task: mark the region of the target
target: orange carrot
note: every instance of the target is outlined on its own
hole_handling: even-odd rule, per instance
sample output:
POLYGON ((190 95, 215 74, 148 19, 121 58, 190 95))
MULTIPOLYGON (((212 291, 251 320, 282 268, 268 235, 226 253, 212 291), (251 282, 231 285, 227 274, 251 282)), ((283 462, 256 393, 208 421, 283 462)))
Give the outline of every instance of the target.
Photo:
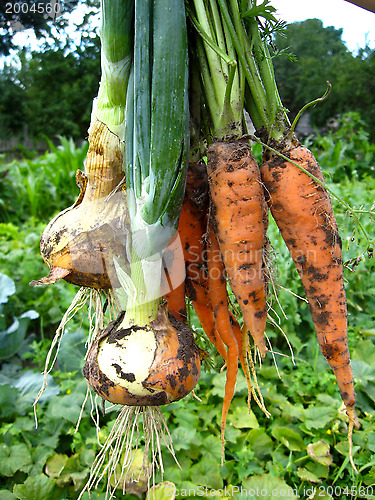
POLYGON ((203 237, 206 229, 208 208, 207 179, 204 165, 190 163, 188 173, 185 195, 179 221, 178 234, 172 238, 164 255, 164 259, 166 267, 165 286, 170 291, 163 296, 168 302, 170 311, 179 319, 186 322, 185 284, 181 282, 181 275, 190 277, 197 283, 203 279, 202 275, 205 271, 203 267, 204 246, 203 237), (183 255, 180 251, 182 246, 183 255), (179 284, 174 287, 174 283, 179 284))
POLYGON ((225 346, 219 332, 218 331, 215 323, 215 319, 208 290, 204 286, 189 279, 186 280, 186 293, 192 302, 198 318, 204 331, 211 342, 215 347, 225 362, 227 359, 227 354, 225 346))
MULTIPOLYGON (((280 157, 275 155, 263 162, 261 173, 272 214, 286 243, 301 278, 309 304, 319 343, 322 352, 335 374, 350 420, 355 420, 354 406, 356 401, 347 340, 347 310, 343 276, 341 242, 328 193, 325 188, 296 166, 280 157)), ((316 159, 308 149, 299 145, 286 152, 287 156, 323 183, 323 177, 316 159)))
POLYGON ((186 267, 186 275, 192 280, 197 283, 205 283, 207 280, 207 271, 205 261, 205 235, 207 228, 209 200, 208 193, 208 182, 206 169, 204 164, 196 163, 190 163, 188 172, 185 196, 178 228, 184 252, 186 267))
POLYGON ((227 366, 225 392, 223 402, 221 424, 222 456, 222 461, 224 454, 224 435, 227 416, 234 393, 238 369, 239 349, 231 324, 228 306, 228 300, 224 270, 224 265, 222 260, 218 243, 215 236, 211 230, 209 234, 207 249, 207 257, 208 273, 209 291, 213 310, 217 328, 224 343, 227 347, 227 366))
MULTIPOLYGON (((227 415, 231 401, 233 397, 238 367, 238 359, 239 357, 247 380, 249 395, 248 401, 250 405, 252 392, 260 407, 264 409, 264 405, 255 392, 252 384, 247 357, 247 332, 243 332, 234 316, 228 309, 228 300, 224 274, 224 268, 220 256, 220 252, 214 233, 210 233, 210 251, 206 251, 207 238, 205 234, 207 229, 208 198, 205 194, 207 178, 201 168, 197 169, 193 166, 189 171, 186 193, 180 218, 178 230, 183 248, 186 268, 186 294, 191 300, 204 331, 227 364, 230 355, 231 359, 227 374, 227 379, 222 417, 222 439, 224 445, 224 432, 227 415), (221 279, 209 280, 207 268, 214 271, 221 279), (219 285, 222 305, 218 309, 217 302, 219 298, 217 294, 217 287, 219 285), (214 280, 215 286, 214 290, 208 289, 214 280), (207 262, 209 258, 213 258, 213 262, 207 262), (228 355, 225 346, 228 345, 228 355)), ((179 303, 181 299, 172 295, 179 295, 178 290, 173 290, 167 297, 171 304, 179 303)))
POLYGON ((252 154, 250 146, 245 142, 214 142, 208 150, 208 171, 212 204, 211 216, 213 227, 217 237, 231 288, 240 306, 246 326, 249 330, 262 357, 266 352, 266 348, 264 336, 267 314, 266 300, 267 292, 263 267, 263 253, 265 245, 265 219, 266 205, 258 166, 252 154))
POLYGON ((168 310, 178 320, 186 323, 187 317, 185 294, 185 268, 184 253, 181 248, 181 242, 178 234, 176 234, 170 241, 167 248, 164 253, 163 257, 164 267, 164 273, 162 286, 162 290, 170 290, 164 294, 164 298, 168 303, 168 310))

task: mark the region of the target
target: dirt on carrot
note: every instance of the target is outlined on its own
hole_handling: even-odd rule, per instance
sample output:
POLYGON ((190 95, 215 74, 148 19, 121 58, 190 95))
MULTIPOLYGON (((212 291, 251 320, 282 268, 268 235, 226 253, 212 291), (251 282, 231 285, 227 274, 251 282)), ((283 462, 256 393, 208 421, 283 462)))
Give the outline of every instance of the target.
MULTIPOLYGON (((273 156, 262 164, 261 174, 269 207, 301 277, 311 312, 321 350, 335 374, 342 398, 349 414, 353 415, 356 398, 354 390, 347 339, 347 310, 343 274, 341 241, 328 193, 325 188, 294 164, 278 156, 273 156)), ((324 182, 318 163, 311 152, 302 146, 297 146, 287 153, 288 157, 319 180, 324 182)))
POLYGON ((264 251, 266 247, 266 231, 267 211, 266 204, 258 166, 254 158, 249 143, 242 141, 234 142, 216 142, 211 145, 208 151, 208 173, 210 186, 211 206, 211 218, 214 231, 217 237, 231 288, 235 295, 242 312, 245 323, 261 355, 264 356, 267 350, 264 337, 267 315, 267 307, 266 303, 267 291, 263 262, 264 251))

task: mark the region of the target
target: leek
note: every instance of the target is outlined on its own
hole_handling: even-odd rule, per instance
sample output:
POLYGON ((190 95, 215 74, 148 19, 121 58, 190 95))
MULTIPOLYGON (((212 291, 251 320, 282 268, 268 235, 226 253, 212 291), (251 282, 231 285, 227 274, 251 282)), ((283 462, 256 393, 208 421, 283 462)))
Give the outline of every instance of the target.
POLYGON ((101 79, 97 97, 94 101, 92 113, 92 123, 96 120, 105 123, 110 130, 124 141, 126 95, 133 57, 133 21, 135 0, 101 0, 101 10, 102 16, 100 32, 101 44, 101 79))
MULTIPOLYGON (((129 297, 122 328, 132 324, 145 325, 155 318, 161 301, 162 254, 171 238, 175 234, 181 209, 186 179, 189 144, 188 83, 188 61, 186 19, 183 0, 146 0, 135 4, 134 62, 130 76, 127 95, 125 132, 127 193, 131 231, 131 242, 129 256, 131 263, 130 279, 136 291, 135 296, 129 297)), ((129 278, 123 276, 123 283, 128 289, 129 278)))

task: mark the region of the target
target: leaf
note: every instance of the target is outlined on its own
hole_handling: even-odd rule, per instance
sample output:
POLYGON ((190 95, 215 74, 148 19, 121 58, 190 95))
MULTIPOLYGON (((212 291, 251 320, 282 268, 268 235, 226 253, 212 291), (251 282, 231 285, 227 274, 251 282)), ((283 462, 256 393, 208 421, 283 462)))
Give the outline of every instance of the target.
POLYGON ((325 427, 328 423, 332 421, 335 416, 335 409, 329 407, 323 406, 319 406, 311 405, 305 412, 305 419, 306 417, 305 425, 308 430, 315 429, 319 429, 325 427))
POLYGON ((29 451, 27 447, 24 443, 20 443, 12 446, 10 448, 4 444, 0 444, 0 454, 1 458, 0 467, 0 474, 4 476, 10 477, 14 475, 17 471, 28 472, 31 466, 31 456, 29 451))
POLYGON ((374 432, 370 432, 366 437, 366 447, 373 452, 375 452, 375 434, 374 432))
MULTIPOLYGON (((47 444, 45 439, 41 440, 44 444, 38 444, 33 455, 33 465, 29 473, 30 476, 34 476, 43 473, 45 465, 49 457, 50 457, 55 453, 53 448, 49 447, 47 441, 47 444)), ((56 440, 56 447, 58 442, 58 437, 56 440)), ((35 428, 35 422, 34 425, 35 428)))
MULTIPOLYGON (((142 471, 144 464, 145 455, 141 449, 137 449, 134 454, 132 461, 131 468, 127 477, 118 484, 116 489, 121 489, 124 484, 124 480, 126 481, 126 492, 129 494, 135 495, 142 500, 143 494, 148 490, 148 483, 147 478, 142 471)), ((120 465, 117 465, 118 477, 120 477, 121 473, 121 469, 120 465)), ((115 481, 113 477, 111 480, 111 485, 115 487, 115 481)), ((150 463, 148 460, 148 466, 150 463)))
POLYGON ((315 461, 311 461, 306 463, 305 467, 309 472, 313 473, 316 477, 321 478, 327 479, 329 475, 329 465, 324 465, 319 463, 315 461))
MULTIPOLYGON (((346 439, 345 441, 341 441, 336 444, 335 447, 336 450, 345 457, 349 456, 349 447, 348 442, 346 439)), ((361 448, 360 446, 356 445, 357 446, 353 446, 353 457, 361 448)))
POLYGON ((6 418, 15 413, 20 411, 17 405, 18 391, 14 388, 7 384, 4 385, 0 385, 0 415, 6 418))
POLYGON ((68 372, 81 372, 84 362, 86 352, 85 343, 85 336, 82 330, 75 330, 77 331, 69 332, 63 336, 61 342, 58 359, 58 367, 61 371, 68 372))
POLYGON ((16 498, 13 493, 7 490, 0 490, 0 500, 15 500, 16 498))
POLYGON ((0 360, 9 358, 15 355, 19 350, 25 338, 27 329, 29 324, 30 320, 35 319, 40 316, 36 311, 30 310, 21 315, 19 318, 15 318, 11 326, 6 330, 0 332, 0 360))
POLYGON ((219 462, 221 458, 221 450, 222 448, 221 439, 218 437, 212 435, 203 440, 202 447, 204 449, 203 454, 206 458, 210 457, 215 461, 219 462))
POLYGON ((253 429, 249 432, 248 439, 249 447, 253 450, 255 455, 259 460, 263 460, 266 455, 271 455, 273 448, 273 443, 272 439, 268 436, 263 428, 258 429, 253 429))
POLYGON ((68 459, 67 455, 60 454, 56 454, 49 458, 46 463, 45 472, 47 476, 54 478, 58 478, 62 472, 65 466, 68 459))
POLYGON ((304 481, 309 481, 315 483, 320 483, 321 481, 316 475, 304 468, 298 468, 297 473, 298 477, 304 481))
POLYGON ((8 302, 8 297, 14 294, 16 290, 14 281, 6 275, 2 273, 0 273, 0 304, 4 304, 8 302))
POLYGON ((337 399, 330 396, 327 394, 324 393, 317 395, 317 400, 325 406, 331 406, 333 410, 334 409, 339 409, 341 402, 337 399))
POLYGON ((19 319, 29 319, 31 320, 36 319, 39 317, 39 313, 37 311, 33 310, 28 310, 19 317, 19 319))
MULTIPOLYGON (((31 370, 23 371, 20 378, 14 383, 14 387, 20 391, 22 399, 30 403, 34 401, 42 385, 43 381, 43 374, 39 373, 35 373, 31 370)), ((51 375, 47 375, 47 385, 39 401, 41 402, 47 400, 49 400, 58 395, 60 391, 58 386, 55 383, 51 375)))
MULTIPOLYGON (((299 498, 297 495, 297 490, 289 485, 281 479, 268 473, 266 474, 254 476, 242 482, 242 488, 248 490, 246 491, 250 494, 245 497, 248 499, 257 498, 286 498, 289 500, 295 500, 299 498)), ((241 492, 234 495, 234 498, 242 498, 241 492)))
POLYGON ((165 481, 155 486, 151 487, 147 495, 146 500, 175 500, 176 493, 177 489, 174 483, 169 481, 165 481))
POLYGON ((279 441, 283 443, 287 448, 293 451, 300 451, 305 450, 306 446, 303 440, 299 434, 291 429, 287 427, 281 427, 275 426, 272 431, 272 435, 279 441))
POLYGON ((172 436, 174 448, 176 451, 186 449, 190 449, 192 443, 198 439, 198 434, 196 429, 192 428, 180 427, 176 427, 172 432, 172 436))
POLYGON ((87 470, 82 470, 82 469, 79 463, 79 458, 77 454, 69 456, 58 478, 55 479, 58 486, 63 487, 72 483, 74 484, 74 488, 76 491, 82 487, 87 476, 87 470))
POLYGON ((333 461, 333 456, 329 453, 330 449, 329 444, 322 440, 314 443, 310 443, 307 447, 307 452, 310 457, 314 460, 321 464, 326 465, 331 465, 333 461))
POLYGON ((36 476, 31 476, 26 479, 25 483, 21 484, 18 484, 14 486, 13 492, 17 499, 22 500, 34 500, 38 499, 42 500, 47 500, 49 499, 54 488, 54 482, 45 475, 41 474, 36 476))
POLYGON ((259 428, 259 424, 253 411, 249 411, 246 404, 242 406, 235 406, 233 412, 229 415, 228 421, 234 426, 239 429, 254 428, 256 429, 259 428))
POLYGON ((216 396, 223 397, 225 389, 226 378, 226 374, 223 372, 221 373, 215 374, 215 375, 212 380, 212 386, 211 393, 216 396))
POLYGON ((366 337, 366 336, 375 337, 375 329, 374 329, 368 328, 370 329, 367 329, 363 331, 361 331, 361 334, 366 337))
POLYGON ((351 363, 354 378, 360 382, 364 384, 368 381, 375 381, 375 369, 371 366, 365 362, 357 359, 353 359, 351 363))
MULTIPOLYGON (((314 495, 312 496, 308 496, 309 500, 333 500, 333 497, 327 493, 323 490, 316 490, 314 494, 313 492, 313 488, 311 488, 311 495, 314 495)), ((307 489, 306 492, 307 493, 308 493, 307 489)))
POLYGON ((220 462, 218 461, 203 460, 196 464, 191 467, 191 476, 192 480, 195 484, 204 486, 211 489, 219 489, 223 487, 223 481, 221 475, 220 468, 221 470, 220 462))
MULTIPOLYGON (((374 343, 371 339, 367 339, 357 343, 355 346, 355 349, 353 349, 353 358, 352 362, 359 360, 364 361, 372 367, 375 363, 375 347, 374 343)), ((375 335, 375 329, 371 330, 368 330, 368 332, 373 332, 373 335, 375 335)), ((361 332, 362 334, 365 332, 361 332)))
POLYGON ((225 440, 229 443, 236 443, 239 438, 243 435, 243 431, 235 427, 231 424, 230 424, 226 426, 225 431, 225 440))
MULTIPOLYGON (((93 493, 84 492, 81 498, 81 500, 93 500, 93 498, 96 500, 107 500, 106 495, 105 493, 100 493, 95 494, 95 498, 92 494, 93 493)), ((63 500, 67 500, 69 499, 65 499, 63 500)))
POLYGON ((15 354, 22 343, 24 339, 24 335, 22 335, 22 330, 20 330, 20 334, 17 333, 19 329, 20 325, 19 320, 15 318, 10 326, 6 330, 0 331, 0 360, 4 360, 10 358, 15 354))

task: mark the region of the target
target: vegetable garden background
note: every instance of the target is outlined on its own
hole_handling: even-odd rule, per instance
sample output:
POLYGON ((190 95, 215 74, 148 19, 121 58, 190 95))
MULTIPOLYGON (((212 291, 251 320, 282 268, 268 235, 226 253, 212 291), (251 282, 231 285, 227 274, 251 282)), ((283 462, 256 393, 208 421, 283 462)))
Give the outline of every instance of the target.
MULTIPOLYGON (((360 473, 356 476, 348 460, 347 420, 334 377, 319 349, 300 280, 275 225, 270 226, 278 299, 271 304, 275 325, 268 324, 267 333, 278 356, 266 358, 257 375, 271 419, 267 419, 255 404, 249 416, 246 403, 247 389, 245 378, 239 374, 235 397, 230 409, 226 433, 226 461, 221 467, 220 414, 226 374, 219 372, 222 364, 205 337, 191 308, 191 318, 201 347, 211 352, 195 392, 200 402, 192 395, 163 409, 181 469, 166 450, 165 457, 164 487, 157 490, 159 498, 171 498, 175 487, 180 497, 199 493, 209 498, 239 496, 241 487, 256 494, 256 490, 290 491, 288 498, 375 498, 375 281, 373 253, 374 233, 375 151, 375 117, 373 84, 375 71, 375 54, 368 48, 353 57, 341 42, 339 30, 325 29, 317 19, 288 26, 285 37, 276 36, 275 47, 296 55, 296 63, 281 53, 274 61, 282 99, 294 114, 308 101, 323 93, 326 79, 333 84, 332 95, 310 113, 311 124, 321 127, 304 139, 320 163, 329 188, 360 212, 359 221, 336 200, 332 200, 343 243, 349 315, 349 341, 356 388, 360 429, 354 431, 354 460, 360 473)), ((49 146, 41 156, 20 147, 11 155, 2 155, 0 166, 0 462, 0 500, 76 499, 87 478, 99 441, 90 415, 91 403, 87 401, 78 430, 76 424, 86 392, 86 382, 81 375, 88 324, 87 313, 75 316, 62 340, 59 357, 37 410, 38 426, 36 430, 32 405, 42 382, 41 373, 54 331, 76 292, 75 286, 60 282, 48 287, 32 288, 27 283, 47 273, 39 252, 39 238, 50 218, 74 202, 78 194, 74 173, 83 166, 88 144, 77 140, 86 137, 92 98, 96 94, 99 75, 99 45, 82 26, 82 38, 79 47, 62 47, 58 39, 38 53, 20 55, 20 67, 7 66, 1 76, 0 117, 0 139, 23 134, 25 122, 31 137, 46 140, 49 146)), ((101 419, 100 442, 110 431, 114 412, 109 412, 101 419)), ((146 497, 145 483, 134 483, 125 498, 146 497)), ((254 145, 254 152, 260 162, 261 148, 254 145)), ((99 489, 91 497, 104 499, 99 489)))

